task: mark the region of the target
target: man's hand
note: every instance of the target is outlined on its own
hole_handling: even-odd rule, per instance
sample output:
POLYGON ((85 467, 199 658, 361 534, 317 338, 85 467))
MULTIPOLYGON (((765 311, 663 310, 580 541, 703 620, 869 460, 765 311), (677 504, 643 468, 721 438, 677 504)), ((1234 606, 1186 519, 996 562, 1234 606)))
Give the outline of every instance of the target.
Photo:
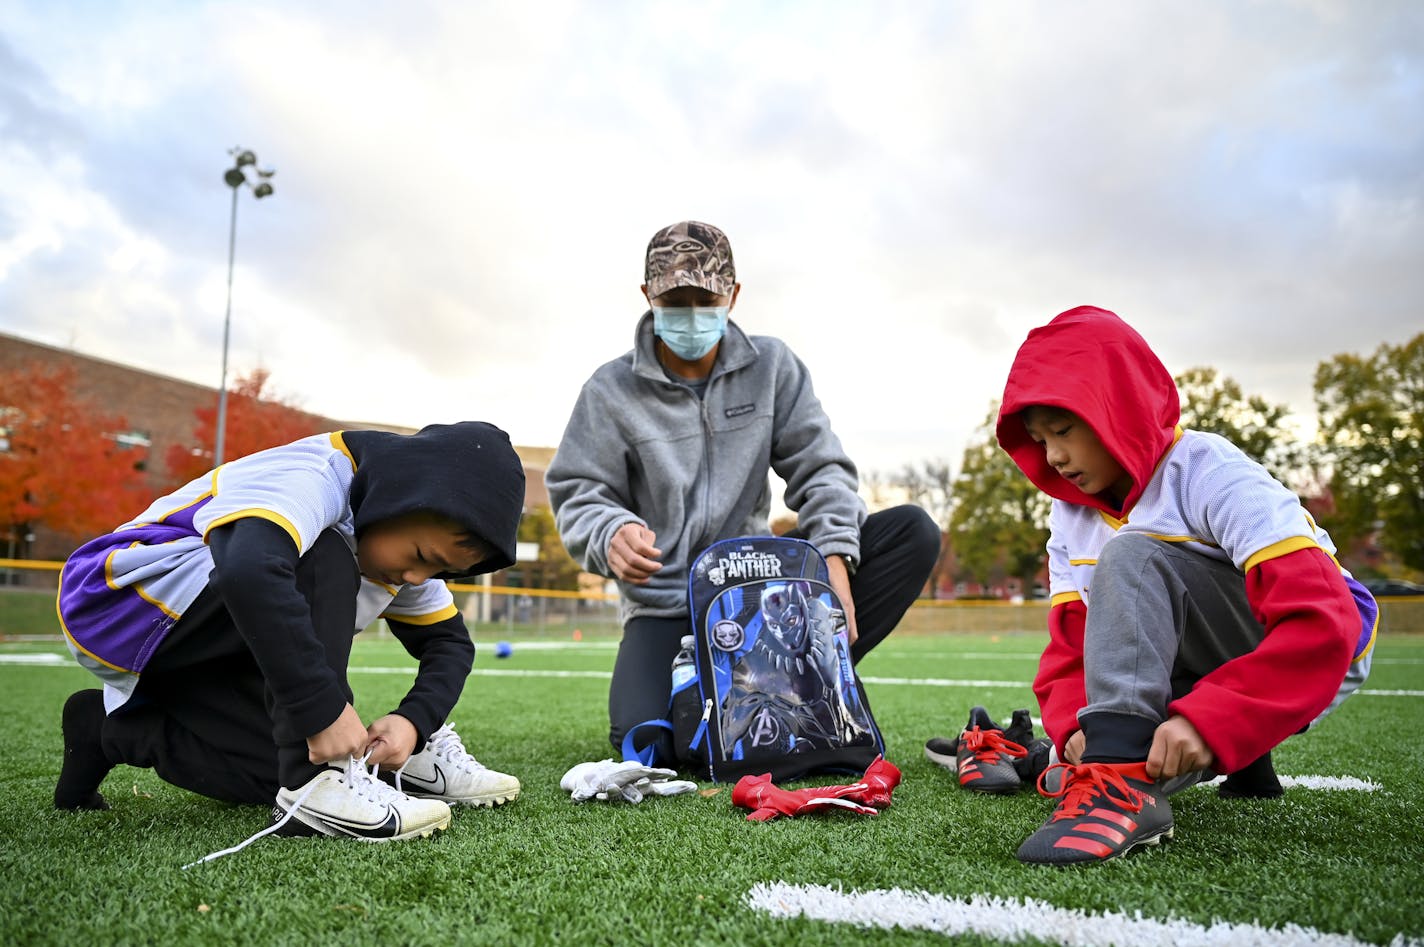
POLYGON ((1085 736, 1082 730, 1077 730, 1067 740, 1064 746, 1063 761, 1075 765, 1081 764, 1085 743, 1085 736))
POLYGON ((416 747, 417 733, 414 725, 400 714, 389 714, 374 721, 367 730, 370 756, 367 763, 376 764, 391 770, 398 769, 404 765, 416 747))
POLYGON ((850 578, 845 561, 841 556, 832 555, 827 558, 829 584, 839 599, 843 607, 848 629, 848 643, 854 644, 858 636, 858 632, 855 617, 855 607, 850 587, 850 578))
POLYGON ((1192 723, 1183 716, 1174 715, 1156 728, 1146 765, 1147 774, 1155 779, 1169 779, 1183 774, 1210 767, 1214 761, 1214 755, 1192 723))
POLYGON ((607 558, 610 568, 618 579, 631 584, 644 585, 661 567, 660 558, 662 551, 653 545, 656 539, 654 532, 639 524, 630 522, 620 527, 610 541, 607 558))
POLYGON ((347 703, 337 720, 321 731, 307 738, 310 761, 315 764, 330 762, 343 762, 350 757, 359 757, 363 755, 368 742, 368 734, 359 716, 350 703, 347 703))

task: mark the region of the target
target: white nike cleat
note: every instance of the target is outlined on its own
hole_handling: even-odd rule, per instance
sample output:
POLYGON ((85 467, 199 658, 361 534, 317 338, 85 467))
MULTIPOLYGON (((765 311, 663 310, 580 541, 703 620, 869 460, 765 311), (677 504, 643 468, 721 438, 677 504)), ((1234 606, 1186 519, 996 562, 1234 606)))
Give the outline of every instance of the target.
POLYGON ((439 800, 413 798, 377 779, 364 761, 352 758, 343 769, 326 769, 300 788, 279 788, 272 819, 276 824, 290 813, 291 819, 276 831, 283 835, 322 835, 354 838, 369 842, 382 842, 428 836, 449 826, 451 815, 450 806, 439 800))
POLYGON ((411 756, 403 767, 395 773, 395 786, 412 796, 440 800, 447 803, 491 807, 515 800, 519 795, 521 787, 518 778, 488 769, 467 752, 460 738, 452 726, 446 724, 432 734, 423 750, 411 756))

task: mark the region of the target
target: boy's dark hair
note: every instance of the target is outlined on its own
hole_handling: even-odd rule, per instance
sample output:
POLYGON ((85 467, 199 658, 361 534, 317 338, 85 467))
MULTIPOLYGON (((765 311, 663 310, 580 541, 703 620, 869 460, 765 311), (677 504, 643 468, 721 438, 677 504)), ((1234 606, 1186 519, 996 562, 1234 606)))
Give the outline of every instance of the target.
MULTIPOLYGON (((477 553, 480 563, 498 555, 495 545, 466 525, 436 510, 419 509, 395 518, 396 521, 422 520, 433 522, 451 530, 456 536, 455 542, 457 546, 477 553)), ((449 579, 464 578, 464 574, 442 573, 436 578, 449 579)))
POLYGON ((494 552, 493 545, 471 531, 466 530, 460 533, 455 543, 462 548, 470 550, 479 554, 481 560, 489 558, 494 552))

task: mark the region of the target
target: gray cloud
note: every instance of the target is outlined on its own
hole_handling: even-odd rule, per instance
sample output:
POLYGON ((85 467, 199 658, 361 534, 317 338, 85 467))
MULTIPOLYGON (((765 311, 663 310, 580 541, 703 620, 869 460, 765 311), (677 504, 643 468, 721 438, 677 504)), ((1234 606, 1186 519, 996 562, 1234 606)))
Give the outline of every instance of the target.
POLYGON ((630 344, 644 242, 656 227, 687 216, 713 220, 731 233, 746 291, 736 316, 752 331, 783 335, 809 363, 840 434, 865 468, 893 469, 915 458, 958 457, 1029 328, 1078 303, 1111 307, 1139 326, 1174 371, 1205 363, 1237 378, 1245 388, 1307 411, 1314 364, 1340 351, 1364 351, 1419 331, 1423 132, 1420 114, 1422 9, 1414 4, 1137 4, 1107 1, 1084 4, 709 5, 365 6, 338 20, 311 3, 136 5, 87 23, 61 11, 27 9, 0 33, 0 148, 19 172, 0 182, 0 306, 9 329, 189 377, 212 378, 221 332, 230 192, 220 182, 230 145, 246 144, 279 169, 271 201, 240 197, 233 365, 268 364, 278 387, 322 413, 412 424, 493 404, 527 440, 553 443, 583 378, 630 344))

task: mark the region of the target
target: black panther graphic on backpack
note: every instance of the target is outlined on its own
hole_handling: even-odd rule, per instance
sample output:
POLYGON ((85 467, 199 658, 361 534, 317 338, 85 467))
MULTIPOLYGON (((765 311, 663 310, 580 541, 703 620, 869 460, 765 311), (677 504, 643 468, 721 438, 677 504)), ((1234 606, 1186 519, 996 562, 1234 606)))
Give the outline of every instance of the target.
POLYGON ((814 772, 860 773, 884 751, 884 743, 851 662, 847 627, 841 602, 829 585, 825 560, 811 544, 794 538, 746 537, 717 542, 694 561, 689 578, 692 662, 675 663, 670 716, 678 762, 717 781, 734 781, 747 774, 771 773, 774 780, 796 779, 814 772))

